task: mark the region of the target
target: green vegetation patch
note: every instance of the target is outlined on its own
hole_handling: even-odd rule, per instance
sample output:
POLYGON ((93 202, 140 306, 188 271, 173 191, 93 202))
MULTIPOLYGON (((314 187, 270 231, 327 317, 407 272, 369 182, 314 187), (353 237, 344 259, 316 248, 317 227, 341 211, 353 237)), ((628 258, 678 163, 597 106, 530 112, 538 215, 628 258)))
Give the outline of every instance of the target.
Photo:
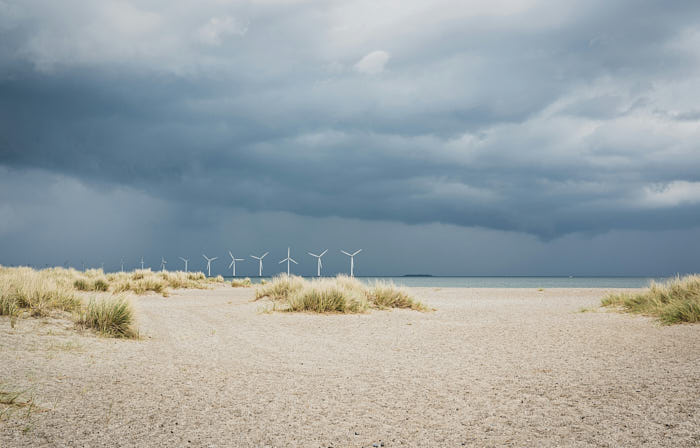
POLYGON ((677 277, 664 283, 652 283, 647 290, 637 293, 629 293, 609 294, 602 301, 602 305, 608 307, 616 307, 625 312, 655 317, 663 324, 690 323, 700 323, 700 275, 690 275, 683 277, 677 277))

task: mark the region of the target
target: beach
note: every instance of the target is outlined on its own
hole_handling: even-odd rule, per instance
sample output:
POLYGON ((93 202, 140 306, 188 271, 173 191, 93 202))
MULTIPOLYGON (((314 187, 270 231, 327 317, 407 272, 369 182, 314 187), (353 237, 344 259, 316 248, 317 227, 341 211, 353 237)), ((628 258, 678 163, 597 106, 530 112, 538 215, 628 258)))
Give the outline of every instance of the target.
POLYGON ((133 298, 141 337, 138 341, 113 339, 75 330, 72 321, 56 319, 22 319, 11 329, 8 317, 0 317, 0 382, 30 391, 35 407, 28 418, 19 410, 0 424, 0 447, 189 446, 319 447, 432 446, 650 446, 688 447, 700 445, 700 325, 662 326, 652 319, 599 308, 601 298, 612 289, 410 288, 414 296, 436 311, 391 310, 352 315, 266 312, 263 301, 254 302, 252 288, 217 287, 211 290, 176 290, 168 297, 149 295, 133 298))

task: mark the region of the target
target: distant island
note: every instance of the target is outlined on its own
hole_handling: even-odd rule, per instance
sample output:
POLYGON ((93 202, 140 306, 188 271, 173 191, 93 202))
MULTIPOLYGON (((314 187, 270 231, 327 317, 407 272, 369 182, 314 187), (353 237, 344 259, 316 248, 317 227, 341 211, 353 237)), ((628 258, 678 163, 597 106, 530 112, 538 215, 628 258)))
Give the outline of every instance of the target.
POLYGON ((405 277, 431 277, 434 275, 428 274, 406 274, 402 276, 405 277))

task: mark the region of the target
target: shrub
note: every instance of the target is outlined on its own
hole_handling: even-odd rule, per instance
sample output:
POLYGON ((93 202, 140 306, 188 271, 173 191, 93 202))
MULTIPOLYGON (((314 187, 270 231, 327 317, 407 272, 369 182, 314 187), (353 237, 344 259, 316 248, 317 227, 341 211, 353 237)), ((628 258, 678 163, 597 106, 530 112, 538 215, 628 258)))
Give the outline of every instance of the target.
POLYGON ((664 324, 673 324, 683 322, 695 323, 700 322, 700 275, 691 275, 683 277, 678 277, 661 284, 652 282, 649 288, 639 293, 629 293, 609 294, 602 301, 602 306, 612 306, 617 307, 626 312, 650 316, 657 318, 664 324))

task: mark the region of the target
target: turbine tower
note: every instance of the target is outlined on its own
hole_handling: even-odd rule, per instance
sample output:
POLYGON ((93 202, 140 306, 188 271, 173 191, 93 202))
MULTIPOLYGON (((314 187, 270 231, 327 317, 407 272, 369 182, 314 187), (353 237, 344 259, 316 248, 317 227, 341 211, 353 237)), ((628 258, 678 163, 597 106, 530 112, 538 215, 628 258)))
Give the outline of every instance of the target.
POLYGON ((124 260, 122 256, 121 261, 121 272, 124 272, 124 260))
POLYGON ((188 272, 188 263, 189 259, 186 259, 182 257, 177 257, 180 259, 184 262, 185 266, 185 272, 188 272))
POLYGON ((259 257, 258 257, 251 255, 251 257, 258 260, 259 262, 259 277, 262 277, 263 263, 263 258, 270 252, 267 252, 265 253, 259 257))
POLYGON ((279 264, 286 262, 287 262, 287 274, 289 277, 290 273, 290 261, 294 263, 294 264, 298 264, 297 262, 290 257, 290 249, 288 246, 288 253, 287 257, 279 262, 279 264))
POLYGON ((207 265, 208 275, 206 276, 210 277, 211 275, 210 269, 211 267, 211 262, 217 259, 218 259, 218 257, 208 258, 206 255, 202 254, 203 256, 207 261, 207 265))
POLYGON ((327 253, 328 249, 326 249, 319 255, 314 254, 310 252, 306 252, 310 255, 317 258, 317 276, 320 277, 322 265, 322 262, 321 257, 327 253))
POLYGON ((341 250, 342 253, 350 257, 350 276, 354 278, 354 256, 361 252, 363 250, 361 249, 360 249, 351 254, 343 250, 341 250))
POLYGON ((233 256, 230 250, 229 253, 229 254, 232 260, 229 266, 229 269, 232 268, 232 276, 235 277, 236 275, 236 261, 244 261, 244 259, 238 259, 233 256))
POLYGON ((161 271, 164 272, 165 270, 165 266, 167 263, 167 261, 163 258, 165 257, 161 257, 161 271))
POLYGON ((141 266, 141 270, 145 269, 144 268, 144 259, 142 255, 140 262, 141 266))

